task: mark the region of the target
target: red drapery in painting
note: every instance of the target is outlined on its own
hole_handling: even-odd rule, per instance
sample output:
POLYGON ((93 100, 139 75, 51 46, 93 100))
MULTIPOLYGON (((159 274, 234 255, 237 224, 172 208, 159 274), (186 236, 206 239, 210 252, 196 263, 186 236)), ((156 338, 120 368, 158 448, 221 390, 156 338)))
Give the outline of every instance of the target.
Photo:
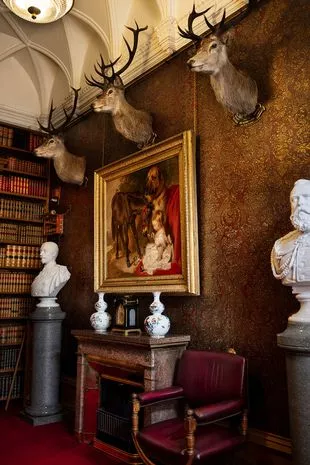
MULTIPOLYGON (((182 272, 181 253, 181 239, 180 216, 180 198, 179 185, 174 185, 167 187, 166 192, 166 235, 170 234, 173 245, 174 257, 169 270, 165 270, 159 269, 154 271, 153 275, 166 275, 179 274, 182 272)), ((147 272, 143 271, 142 262, 140 262, 135 271, 135 274, 142 276, 148 276, 147 272)))

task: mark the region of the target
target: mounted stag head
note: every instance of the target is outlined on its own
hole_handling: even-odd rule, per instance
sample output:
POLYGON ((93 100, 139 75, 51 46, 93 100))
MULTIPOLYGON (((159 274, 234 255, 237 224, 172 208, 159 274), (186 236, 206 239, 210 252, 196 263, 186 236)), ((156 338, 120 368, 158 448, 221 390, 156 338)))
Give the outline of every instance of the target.
POLYGON ((156 136, 152 128, 152 118, 150 114, 144 111, 136 109, 127 102, 125 96, 125 88, 121 76, 124 71, 128 69, 134 58, 137 49, 139 33, 148 27, 140 28, 136 22, 136 29, 126 26, 133 34, 134 40, 132 49, 125 38, 123 36, 129 55, 127 63, 119 70, 115 71, 114 67, 122 56, 106 65, 103 58, 100 54, 101 62, 94 66, 96 73, 103 79, 103 83, 97 80, 91 75, 91 79, 85 76, 87 84, 91 86, 96 86, 104 91, 95 101, 92 105, 94 111, 111 113, 116 130, 126 138, 138 144, 138 149, 154 143, 156 136))
POLYGON ((210 74, 210 82, 217 100, 228 110, 233 113, 233 121, 237 124, 247 124, 259 119, 265 108, 257 102, 258 92, 256 82, 235 68, 228 58, 227 49, 227 36, 225 33, 225 9, 221 21, 217 26, 213 26, 204 15, 205 21, 211 32, 210 36, 204 39, 193 32, 193 23, 195 19, 205 14, 210 8, 200 12, 196 12, 194 4, 192 11, 188 17, 188 29, 183 30, 178 26, 179 34, 184 38, 194 41, 199 47, 197 52, 187 63, 192 72, 210 74))
POLYGON ((49 114, 48 125, 45 127, 38 121, 41 130, 49 134, 48 140, 34 150, 34 154, 39 157, 48 158, 53 159, 55 170, 58 176, 63 182, 81 185, 83 184, 85 180, 86 158, 84 157, 74 155, 67 150, 65 146, 63 137, 60 134, 69 124, 73 117, 77 104, 79 89, 72 88, 75 94, 73 106, 71 111, 69 114, 64 108, 65 118, 65 122, 57 128, 52 124, 52 116, 55 109, 52 102, 49 114))

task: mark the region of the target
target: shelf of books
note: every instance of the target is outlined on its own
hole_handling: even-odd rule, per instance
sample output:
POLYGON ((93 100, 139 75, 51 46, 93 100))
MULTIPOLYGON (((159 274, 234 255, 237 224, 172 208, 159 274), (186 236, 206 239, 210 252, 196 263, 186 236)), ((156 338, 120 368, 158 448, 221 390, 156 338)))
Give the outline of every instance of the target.
POLYGON ((7 400, 24 397, 24 389, 25 347, 27 336, 27 320, 29 315, 34 309, 35 302, 31 296, 31 284, 40 267, 40 247, 46 238, 46 229, 45 220, 49 206, 49 164, 47 160, 35 158, 32 152, 34 148, 42 143, 44 139, 42 135, 33 133, 29 131, 0 124, 0 400, 7 400))

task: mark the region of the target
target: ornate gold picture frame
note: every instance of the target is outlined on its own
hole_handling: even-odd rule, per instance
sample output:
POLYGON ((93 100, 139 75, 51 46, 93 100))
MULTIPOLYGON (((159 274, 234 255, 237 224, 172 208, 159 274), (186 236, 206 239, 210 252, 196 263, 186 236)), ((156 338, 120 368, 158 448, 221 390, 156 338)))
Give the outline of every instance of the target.
POLYGON ((199 274, 195 152, 195 136, 192 131, 186 131, 178 135, 144 149, 128 157, 97 170, 95 176, 95 261, 94 270, 95 280, 94 285, 95 291, 118 293, 141 293, 157 291, 198 295, 200 291, 199 274))

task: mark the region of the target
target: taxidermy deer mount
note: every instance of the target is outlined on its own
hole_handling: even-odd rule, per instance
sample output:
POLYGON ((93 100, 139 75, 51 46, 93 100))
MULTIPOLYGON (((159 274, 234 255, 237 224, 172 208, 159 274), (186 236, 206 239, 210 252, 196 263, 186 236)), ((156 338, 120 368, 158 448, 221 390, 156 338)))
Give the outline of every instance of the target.
POLYGON ((101 62, 97 62, 98 66, 94 65, 95 71, 103 79, 103 83, 97 80, 91 75, 91 79, 85 76, 87 84, 91 86, 95 86, 103 90, 103 93, 97 97, 91 108, 96 112, 104 112, 111 113, 116 130, 126 138, 138 144, 138 149, 153 144, 156 136, 152 128, 152 118, 150 114, 144 111, 136 109, 128 103, 125 97, 125 88, 121 76, 124 71, 128 69, 134 58, 137 49, 139 33, 146 30, 148 26, 140 29, 136 22, 136 29, 126 26, 133 34, 134 39, 132 49, 130 46, 124 36, 123 36, 129 55, 127 63, 116 72, 114 67, 120 59, 121 55, 112 62, 106 65, 103 58, 100 54, 101 62))
POLYGON ((86 163, 86 158, 81 156, 77 156, 71 153, 66 149, 63 138, 60 134, 69 124, 73 117, 77 104, 79 89, 71 88, 74 92, 74 100, 72 109, 70 113, 67 112, 65 108, 63 109, 66 118, 64 123, 57 128, 56 129, 52 123, 52 116, 55 109, 52 102, 49 114, 48 125, 45 127, 38 121, 41 130, 49 134, 50 137, 41 145, 34 150, 34 154, 38 157, 53 159, 54 168, 58 176, 63 182, 81 185, 86 181, 85 175, 86 163))
MULTIPOLYGON (((259 119, 266 107, 257 102, 258 96, 257 84, 251 77, 247 76, 235 68, 228 58, 227 49, 227 37, 225 25, 225 9, 220 23, 216 26, 212 25, 204 15, 204 19, 212 34, 204 39, 193 32, 193 23, 195 19, 203 15, 209 11, 211 7, 200 12, 196 12, 194 4, 192 11, 188 17, 188 29, 183 30, 178 26, 179 34, 184 38, 194 41, 199 47, 196 53, 187 63, 191 71, 210 75, 210 82, 218 102, 222 104, 226 109, 233 113, 233 120, 237 125, 248 124, 253 122, 259 119)), ((252 5, 253 0, 249 1, 252 5)))

